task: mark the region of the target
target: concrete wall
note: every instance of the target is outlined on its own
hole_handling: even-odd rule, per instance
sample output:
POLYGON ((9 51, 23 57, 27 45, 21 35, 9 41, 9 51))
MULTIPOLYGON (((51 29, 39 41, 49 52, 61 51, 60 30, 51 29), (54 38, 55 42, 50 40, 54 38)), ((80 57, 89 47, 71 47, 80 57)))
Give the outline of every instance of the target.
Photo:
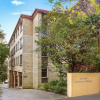
POLYGON ((67 93, 68 97, 73 97, 87 95, 95 94, 100 93, 100 73, 68 73, 67 76, 67 93))

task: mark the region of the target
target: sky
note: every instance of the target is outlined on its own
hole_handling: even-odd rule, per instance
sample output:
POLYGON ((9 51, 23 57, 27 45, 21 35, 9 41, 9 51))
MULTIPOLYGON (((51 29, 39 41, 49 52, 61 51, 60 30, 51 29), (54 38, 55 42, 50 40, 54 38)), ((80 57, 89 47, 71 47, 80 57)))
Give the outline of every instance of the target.
MULTIPOLYGON (((50 10, 52 9, 52 5, 47 1, 49 0, 0 0, 0 23, 1 27, 0 29, 2 29, 6 35, 5 39, 8 43, 9 41, 11 36, 17 23, 21 13, 22 14, 30 15, 34 12, 35 8, 47 10, 51 11, 50 10)), ((70 7, 77 2, 73 1, 72 3, 68 3, 66 4, 69 8, 70 7)))

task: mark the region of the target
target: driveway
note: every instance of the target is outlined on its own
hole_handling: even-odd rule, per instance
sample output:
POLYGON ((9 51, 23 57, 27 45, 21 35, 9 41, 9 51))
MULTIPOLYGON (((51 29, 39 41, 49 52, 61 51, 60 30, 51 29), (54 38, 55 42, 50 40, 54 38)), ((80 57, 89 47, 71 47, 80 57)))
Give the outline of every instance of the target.
POLYGON ((4 85, 0 85, 2 88, 2 93, 3 91, 2 96, 0 100, 61 100, 68 97, 60 95, 54 93, 46 92, 40 90, 30 89, 21 89, 11 88, 7 88, 7 85, 3 84, 4 85))
POLYGON ((69 98, 66 96, 59 95, 54 93, 46 92, 40 90, 30 89, 21 89, 11 88, 7 88, 7 85, 5 84, 1 85, 0 86, 1 88, 2 86, 2 91, 3 93, 1 98, 0 99, 1 100, 100 100, 100 94, 91 95, 78 97, 70 98, 69 98))
POLYGON ((64 100, 100 100, 100 94, 97 94, 93 95, 83 96, 71 98, 61 99, 64 100))

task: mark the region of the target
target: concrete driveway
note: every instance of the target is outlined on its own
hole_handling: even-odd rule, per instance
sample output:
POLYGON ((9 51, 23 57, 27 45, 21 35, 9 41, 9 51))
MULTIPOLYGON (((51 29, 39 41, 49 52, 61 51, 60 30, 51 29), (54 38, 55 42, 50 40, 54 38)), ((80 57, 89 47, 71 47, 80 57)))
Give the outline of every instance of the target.
POLYGON ((66 96, 59 95, 54 93, 46 92, 40 90, 30 89, 18 89, 14 88, 16 89, 12 88, 7 88, 7 85, 3 84, 5 85, 1 85, 3 94, 2 95, 1 99, 0 100, 61 100, 67 98, 66 96))

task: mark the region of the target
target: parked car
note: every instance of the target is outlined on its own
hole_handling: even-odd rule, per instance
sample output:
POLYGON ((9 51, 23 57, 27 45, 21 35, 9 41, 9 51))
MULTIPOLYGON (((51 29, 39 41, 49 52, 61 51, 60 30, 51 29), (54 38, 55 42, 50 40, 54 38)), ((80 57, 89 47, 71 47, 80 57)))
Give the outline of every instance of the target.
POLYGON ((5 80, 4 83, 7 84, 8 84, 9 80, 5 80))

